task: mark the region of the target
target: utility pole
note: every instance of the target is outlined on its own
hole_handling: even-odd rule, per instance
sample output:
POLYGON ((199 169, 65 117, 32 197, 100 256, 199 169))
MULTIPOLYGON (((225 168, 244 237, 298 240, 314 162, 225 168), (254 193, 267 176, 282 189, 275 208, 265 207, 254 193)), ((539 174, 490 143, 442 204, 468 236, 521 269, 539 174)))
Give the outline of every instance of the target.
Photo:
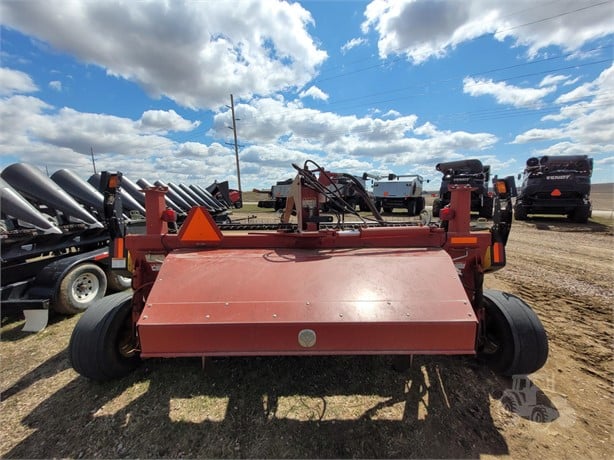
POLYGON ((238 185, 238 189, 242 198, 242 191, 240 174, 240 170, 238 150, 238 143, 237 136, 236 121, 234 107, 234 101, 232 93, 230 96, 231 102, 231 107, 230 105, 232 116, 232 127, 228 127, 233 130, 234 140, 234 144, 236 163, 237 175, 238 185))
POLYGON ((93 151, 93 147, 90 147, 92 161, 94 173, 95 174, 97 173, 96 170, 94 155, 93 151))

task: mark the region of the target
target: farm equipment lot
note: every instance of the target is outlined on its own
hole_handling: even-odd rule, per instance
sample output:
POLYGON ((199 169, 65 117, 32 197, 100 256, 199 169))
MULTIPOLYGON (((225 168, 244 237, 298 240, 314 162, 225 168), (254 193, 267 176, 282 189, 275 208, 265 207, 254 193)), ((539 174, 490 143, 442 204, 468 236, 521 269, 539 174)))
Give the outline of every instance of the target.
MULTIPOLYGON (((553 217, 514 223, 507 246, 508 257, 506 269, 486 276, 485 287, 502 289, 521 296, 536 310, 550 337, 550 357, 544 368, 529 377, 544 392, 557 416, 540 424, 505 410, 499 398, 513 385, 511 380, 498 377, 485 367, 475 365, 471 358, 416 356, 410 369, 399 373, 391 368, 396 359, 388 356, 225 358, 205 361, 204 370, 199 359, 147 360, 137 371, 120 380, 98 385, 78 376, 69 365, 66 348, 77 317, 56 320, 39 334, 20 333, 21 322, 2 324, 0 417, 4 434, 0 439, 0 454, 3 458, 96 457, 115 458, 119 457, 320 458, 343 457, 395 458, 404 457, 481 457, 496 456, 562 458, 607 458, 611 452, 613 403, 612 318, 614 241, 611 227, 595 223, 575 224, 553 217)), ((237 281, 229 279, 228 290, 237 281)))

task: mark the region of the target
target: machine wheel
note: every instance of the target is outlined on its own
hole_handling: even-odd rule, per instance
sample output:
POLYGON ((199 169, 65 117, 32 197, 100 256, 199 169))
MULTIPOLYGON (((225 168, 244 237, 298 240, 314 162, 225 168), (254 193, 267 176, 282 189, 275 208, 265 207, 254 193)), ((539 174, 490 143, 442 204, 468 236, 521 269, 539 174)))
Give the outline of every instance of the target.
POLYGON ((415 215, 420 215, 423 210, 424 210, 426 206, 426 202, 424 197, 418 197, 416 201, 416 206, 415 215))
POLYGON ((410 216, 414 216, 418 213, 416 212, 417 208, 417 200, 415 199, 409 199, 407 203, 407 207, 408 215, 410 216))
POLYGON ((523 221, 527 219, 528 215, 526 208, 521 204, 517 203, 514 209, 516 221, 517 220, 523 221))
POLYGON ((432 205, 432 215, 435 217, 439 217, 442 206, 441 205, 441 201, 439 198, 435 198, 432 205))
POLYGON ((531 416, 531 420, 534 422, 541 423, 545 423, 546 421, 547 416, 545 408, 541 406, 535 406, 532 411, 531 416))
POLYGON ((107 279, 108 289, 113 292, 119 292, 131 288, 131 278, 123 276, 118 274, 112 270, 105 271, 107 279))
POLYGON ((479 211, 479 217, 487 218, 488 219, 492 219, 493 215, 493 201, 492 197, 486 196, 485 196, 483 200, 483 204, 479 211))
POLYGON ((517 410, 517 405, 515 401, 509 396, 504 396, 501 400, 501 404, 502 404, 505 410, 511 413, 516 413, 518 409, 517 410))
POLYGON ((53 307, 56 312, 63 314, 75 314, 85 311, 95 301, 103 297, 105 294, 107 286, 107 279, 103 270, 93 263, 82 263, 70 269, 66 274, 60 283, 55 303, 53 307))
POLYGON ((575 208, 573 212, 568 217, 575 223, 587 223, 591 214, 591 207, 582 205, 575 208))
POLYGON ((139 355, 132 350, 131 343, 132 334, 131 315, 132 311, 131 304, 132 292, 120 292, 106 297, 84 313, 75 326, 69 344, 69 360, 73 368, 84 377, 97 381, 104 381, 124 376, 137 367, 140 361, 139 355))
POLYGON ((484 290, 483 297, 486 318, 482 326, 484 327, 486 339, 477 356, 484 361, 496 372, 506 376, 521 374, 525 375, 536 371, 542 367, 546 361, 548 354, 548 339, 544 328, 538 317, 526 303, 516 296, 496 290, 484 290))

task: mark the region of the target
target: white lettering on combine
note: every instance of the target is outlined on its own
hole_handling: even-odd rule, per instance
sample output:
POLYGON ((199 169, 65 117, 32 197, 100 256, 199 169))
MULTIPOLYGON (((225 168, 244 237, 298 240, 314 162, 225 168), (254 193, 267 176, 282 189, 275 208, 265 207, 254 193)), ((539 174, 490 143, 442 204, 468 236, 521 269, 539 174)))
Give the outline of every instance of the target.
POLYGON ((546 179, 549 180, 566 180, 570 178, 572 176, 570 175, 558 175, 554 176, 546 176, 546 179))

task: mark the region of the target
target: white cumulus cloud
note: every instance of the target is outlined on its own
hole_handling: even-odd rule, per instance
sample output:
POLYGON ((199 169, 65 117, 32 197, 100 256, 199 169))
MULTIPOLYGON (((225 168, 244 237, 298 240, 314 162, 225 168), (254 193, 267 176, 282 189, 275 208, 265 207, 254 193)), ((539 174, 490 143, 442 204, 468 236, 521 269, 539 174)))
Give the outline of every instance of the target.
POLYGON ((502 82, 496 82, 491 79, 476 79, 472 77, 465 77, 463 81, 463 91, 472 96, 481 96, 486 95, 493 96, 498 103, 511 105, 515 107, 524 107, 528 106, 537 107, 541 104, 543 98, 556 90, 556 86, 552 86, 536 88, 525 88, 519 87, 502 82))
POLYGON ((518 45, 527 46, 527 56, 532 57, 548 46, 558 46, 569 52, 576 51, 586 42, 613 33, 614 14, 610 1, 587 4, 573 0, 562 0, 554 2, 527 0, 496 2, 489 0, 437 0, 373 0, 365 9, 362 27, 363 34, 373 30, 377 33, 379 54, 383 58, 393 55, 406 55, 412 62, 419 63, 431 58, 442 57, 461 43, 492 33, 497 40, 511 39, 518 45))
POLYGON ((66 0, 60 4, 41 0, 29 0, 21 2, 0 2, 0 16, 3 24, 44 41, 57 50, 72 54, 82 61, 100 66, 110 74, 136 82, 154 97, 167 96, 183 106, 194 108, 215 108, 226 103, 229 93, 248 98, 254 95, 269 95, 286 88, 301 87, 313 78, 319 65, 327 58, 326 51, 320 50, 307 30, 313 23, 312 15, 299 4, 276 0, 264 2, 257 0, 244 0, 229 2, 161 2, 153 1, 123 2, 116 0, 97 2, 66 0))
POLYGON ((23 94, 38 91, 37 87, 34 83, 30 76, 23 72, 4 67, 0 67, 0 96, 4 96, 14 94, 23 94))
POLYGON ((299 93, 299 97, 301 98, 310 97, 314 99, 326 101, 329 97, 329 95, 316 86, 312 86, 306 90, 299 93))

